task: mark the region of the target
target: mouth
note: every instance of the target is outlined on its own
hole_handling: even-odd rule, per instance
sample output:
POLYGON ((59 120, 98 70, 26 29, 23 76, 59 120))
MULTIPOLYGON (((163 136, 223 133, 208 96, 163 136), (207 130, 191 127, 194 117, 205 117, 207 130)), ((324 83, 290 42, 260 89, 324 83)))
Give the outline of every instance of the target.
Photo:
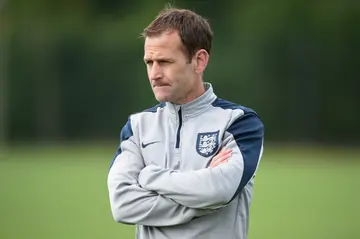
POLYGON ((155 84, 157 85, 153 85, 153 88, 159 87, 163 87, 170 86, 169 84, 155 84))

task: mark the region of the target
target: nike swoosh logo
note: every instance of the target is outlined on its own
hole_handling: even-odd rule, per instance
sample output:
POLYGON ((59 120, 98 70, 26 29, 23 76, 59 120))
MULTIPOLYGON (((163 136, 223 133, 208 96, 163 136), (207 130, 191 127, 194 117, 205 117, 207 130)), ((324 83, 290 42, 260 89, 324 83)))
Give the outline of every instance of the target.
POLYGON ((141 146, 143 147, 141 148, 145 148, 150 145, 153 144, 160 142, 161 141, 155 141, 145 144, 142 142, 141 146))

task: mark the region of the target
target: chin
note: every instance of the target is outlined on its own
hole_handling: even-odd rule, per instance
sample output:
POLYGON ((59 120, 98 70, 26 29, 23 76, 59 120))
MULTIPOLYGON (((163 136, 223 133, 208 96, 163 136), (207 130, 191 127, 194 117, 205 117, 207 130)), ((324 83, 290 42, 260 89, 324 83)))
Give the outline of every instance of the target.
POLYGON ((170 93, 163 90, 157 89, 155 91, 154 89, 154 93, 153 91, 155 97, 157 101, 162 102, 166 102, 170 100, 171 98, 171 94, 168 94, 170 93))
POLYGON ((155 95, 156 100, 160 102, 167 102, 169 99, 170 98, 164 95, 155 95))

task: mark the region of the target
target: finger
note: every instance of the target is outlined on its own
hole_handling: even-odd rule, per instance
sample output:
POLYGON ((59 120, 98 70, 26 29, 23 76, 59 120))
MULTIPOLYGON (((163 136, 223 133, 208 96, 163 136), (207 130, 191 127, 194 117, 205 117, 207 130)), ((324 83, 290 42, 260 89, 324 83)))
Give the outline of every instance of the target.
POLYGON ((222 149, 218 152, 217 156, 218 155, 224 152, 225 150, 225 148, 220 148, 222 149))
POLYGON ((224 155, 228 155, 227 154, 232 152, 232 150, 231 149, 227 149, 222 152, 218 154, 214 157, 214 160, 216 160, 224 156, 224 155))
POLYGON ((221 153, 220 153, 213 158, 212 161, 213 162, 215 162, 219 160, 222 160, 222 158, 227 157, 228 154, 231 154, 231 149, 230 151, 228 150, 226 151, 225 151, 221 153))
POLYGON ((223 153, 227 153, 232 151, 232 149, 230 148, 223 148, 222 151, 223 153))
POLYGON ((224 161, 218 161, 215 163, 209 166, 212 168, 214 168, 221 164, 228 161, 227 160, 227 159, 222 160, 224 161))
POLYGON ((232 149, 225 149, 225 148, 221 150, 214 158, 214 160, 215 160, 223 155, 224 155, 232 151, 232 149))
POLYGON ((221 148, 221 151, 220 149, 219 153, 224 152, 228 152, 232 150, 231 148, 223 148, 225 147, 221 148))
POLYGON ((219 164, 219 162, 223 162, 224 160, 228 160, 232 155, 231 151, 230 153, 228 153, 219 158, 217 161, 219 164))
POLYGON ((222 160, 224 155, 226 154, 221 153, 223 154, 216 155, 212 160, 210 165, 218 164, 217 163, 217 162, 222 160))
POLYGON ((211 162, 210 166, 213 167, 216 165, 220 164, 225 161, 232 156, 232 153, 230 152, 228 153, 226 153, 221 155, 211 162))
POLYGON ((227 153, 228 154, 232 152, 232 149, 227 149, 223 148, 216 156, 215 155, 210 164, 210 166, 211 166, 218 163, 216 162, 219 161, 221 162, 223 158, 223 157, 227 157, 227 153))

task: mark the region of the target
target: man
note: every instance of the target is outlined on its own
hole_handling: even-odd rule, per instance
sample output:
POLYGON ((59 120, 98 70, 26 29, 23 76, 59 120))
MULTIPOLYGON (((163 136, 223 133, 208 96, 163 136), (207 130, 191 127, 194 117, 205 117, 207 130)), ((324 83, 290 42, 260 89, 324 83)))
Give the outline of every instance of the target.
POLYGON ((188 10, 170 8, 163 10, 144 31, 144 58, 151 87, 160 104, 143 112, 131 115, 120 133, 121 142, 111 166, 108 177, 108 186, 112 215, 117 222, 136 225, 136 239, 219 239, 246 239, 249 221, 249 212, 255 173, 262 155, 264 128, 257 114, 252 110, 221 99, 216 96, 210 83, 203 82, 203 73, 208 63, 213 34, 208 22, 196 13, 188 10))

